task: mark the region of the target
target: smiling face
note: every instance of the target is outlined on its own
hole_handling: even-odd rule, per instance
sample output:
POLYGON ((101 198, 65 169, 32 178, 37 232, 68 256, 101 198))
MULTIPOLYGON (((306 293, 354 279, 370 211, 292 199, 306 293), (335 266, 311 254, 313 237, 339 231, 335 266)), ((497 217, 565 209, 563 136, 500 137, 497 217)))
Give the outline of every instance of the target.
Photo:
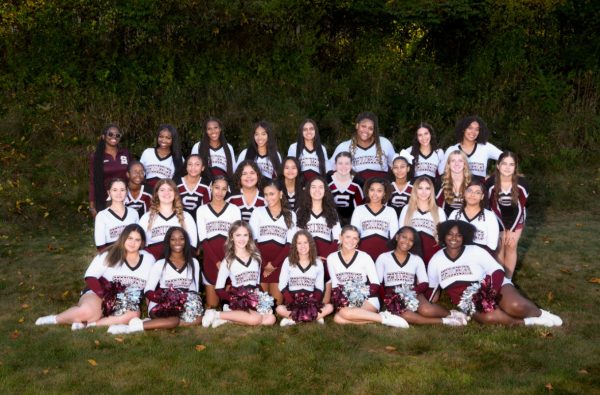
POLYGON ((412 232, 408 230, 405 230, 396 236, 397 247, 396 245, 396 250, 399 251, 406 253, 410 251, 414 244, 414 237, 413 232, 412 232))
POLYGON ((124 248, 127 253, 137 253, 141 249, 142 243, 142 236, 136 231, 131 231, 127 237, 127 238, 124 243, 124 248))
POLYGON ((110 127, 102 137, 105 141, 105 145, 112 147, 116 147, 119 143, 121 139, 122 135, 118 128, 114 127, 110 127))
POLYGON ((218 202, 224 201, 228 191, 228 184, 226 180, 222 179, 217 179, 219 180, 214 181, 211 186, 211 191, 212 201, 220 201, 218 202))
POLYGON ((126 196, 127 192, 127 188, 125 183, 121 181, 114 181, 110 186, 109 191, 108 189, 108 194, 112 202, 116 202, 120 203, 125 201, 126 196))
POLYGON ((342 156, 338 157, 335 163, 336 171, 341 175, 345 176, 349 174, 350 174, 352 167, 351 159, 349 157, 345 156, 342 156))
POLYGON ((315 125, 311 122, 307 122, 303 125, 302 130, 302 134, 305 141, 313 141, 315 138, 316 132, 315 125))
POLYGON ((430 131, 426 128, 424 127, 420 127, 417 131, 417 139, 419 143, 422 147, 427 147, 430 145, 431 141, 431 135, 430 131))
POLYGON ((183 233, 179 230, 176 230, 171 233, 171 236, 169 240, 169 245, 172 252, 180 254, 183 253, 185 246, 185 237, 183 233))
POLYGON ((175 196, 175 192, 171 186, 167 184, 162 184, 159 188, 157 192, 160 203, 166 204, 170 204, 173 203, 175 196))
POLYGON ((463 236, 460 232, 459 228, 457 226, 453 226, 448 232, 445 237, 444 241, 448 250, 455 251, 459 249, 463 246, 463 236))
POLYGON ((233 243, 237 251, 245 250, 249 241, 249 233, 248 229, 244 226, 240 226, 239 228, 234 231, 232 236, 233 240, 233 243))
POLYGON ((382 184, 378 182, 373 182, 369 187, 368 194, 369 200, 371 203, 380 204, 382 203, 383 198, 385 194, 385 186, 382 184))
POLYGON ((283 192, 278 190, 275 186, 270 185, 265 187, 263 192, 266 203, 269 208, 278 207, 280 207, 282 198, 283 192))
POLYGON ((240 182, 241 180, 241 186, 244 188, 253 188, 257 186, 258 178, 258 176, 254 169, 250 166, 246 165, 243 170, 242 172, 240 182))
POLYGON ((465 129, 463 136, 463 140, 471 143, 476 142, 480 132, 480 126, 478 122, 474 121, 465 129))
POLYGON ((516 168, 516 164, 515 159, 509 156, 505 156, 502 160, 497 166, 501 176, 507 177, 511 177, 515 174, 516 168))
POLYGON ((163 149, 167 149, 170 150, 172 143, 172 136, 171 132, 167 129, 162 129, 159 133, 157 141, 158 143, 159 148, 163 149))
POLYGON ((345 232, 340 235, 340 242, 342 246, 343 249, 349 251, 354 250, 358 246, 359 240, 359 233, 354 230, 346 230, 345 232))
POLYGON ((405 180, 407 177, 409 170, 410 172, 410 167, 405 160, 401 159, 397 159, 393 161, 392 171, 396 179, 405 180))
POLYGON ((137 163, 133 165, 132 165, 129 170, 126 174, 127 174, 128 179, 132 184, 139 185, 143 184, 145 177, 144 169, 142 165, 138 163, 137 163))
POLYGON ((418 200, 424 202, 428 202, 431 197, 432 193, 432 187, 427 181, 423 180, 417 185, 416 186, 416 195, 418 200))
POLYGON ((374 122, 369 119, 364 119, 356 124, 356 133, 359 143, 365 144, 369 144, 373 143, 374 139, 373 134, 374 136, 374 122))
POLYGON ((186 166, 186 170, 188 175, 192 177, 199 177, 204 168, 202 161, 199 156, 191 156, 187 161, 186 166))
POLYGON ((284 163, 283 171, 283 175, 285 179, 291 180, 295 180, 295 179, 298 175, 299 171, 297 167, 295 162, 292 160, 286 160, 284 163))
POLYGON ((319 201, 323 199, 324 197, 325 191, 325 187, 324 183, 320 180, 318 179, 314 179, 310 184, 310 186, 309 193, 312 200, 319 201))
POLYGON ((309 256, 310 246, 308 238, 304 235, 299 235, 296 240, 296 248, 298 252, 299 257, 301 258, 305 258, 309 256))
POLYGON ((465 191, 465 199, 467 206, 471 207, 475 206, 479 207, 481 202, 484 198, 482 187, 477 185, 470 185, 465 191))
POLYGON ((451 172, 457 174, 462 174, 466 166, 466 164, 461 154, 457 153, 455 153, 450 155, 448 160, 450 169, 451 172))
POLYGON ((254 134, 254 140, 258 148, 266 148, 268 140, 268 134, 265 128, 258 126, 255 131, 254 134))
POLYGON ((221 128, 218 122, 214 121, 209 121, 206 126, 206 132, 208 136, 210 143, 215 145, 219 143, 220 139, 221 132, 221 128))

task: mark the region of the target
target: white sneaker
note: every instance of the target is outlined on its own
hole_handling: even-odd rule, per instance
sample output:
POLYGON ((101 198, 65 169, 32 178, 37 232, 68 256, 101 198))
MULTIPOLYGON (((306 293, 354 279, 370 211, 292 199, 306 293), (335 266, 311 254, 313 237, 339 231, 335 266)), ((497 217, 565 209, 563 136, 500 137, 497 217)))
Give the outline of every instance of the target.
POLYGON ((131 333, 140 332, 144 331, 144 321, 137 317, 132 319, 129 322, 128 328, 129 328, 127 333, 131 333))
POLYGON ((409 328, 409 325, 407 321, 401 317, 390 313, 388 312, 382 312, 380 314, 382 318, 382 324, 393 327, 400 328, 405 328, 403 329, 409 328))
POLYGON ((283 318, 280 323, 281 328, 282 327, 295 325, 296 323, 295 321, 289 318, 283 318))
POLYGON ((76 331, 81 330, 86 328, 86 324, 79 322, 74 322, 73 324, 72 322, 71 329, 72 331, 76 331))
POLYGON ((205 328, 209 328, 214 320, 216 315, 216 310, 214 309, 207 309, 204 314, 202 318, 202 326, 205 328))
POLYGON ((212 328, 216 328, 225 324, 229 322, 229 321, 218 318, 215 318, 211 325, 212 328))
POLYGON ((553 327, 554 325, 553 321, 549 319, 546 317, 538 316, 540 317, 528 317, 523 319, 524 322, 526 326, 536 325, 540 326, 549 327, 553 327))
POLYGON ((544 317, 544 318, 548 319, 553 322, 554 326, 562 326, 563 322, 561 318, 560 317, 545 310, 541 309, 541 311, 542 313, 540 317, 544 317))
POLYGON ((114 325, 110 325, 107 331, 107 333, 116 335, 119 334, 124 334, 129 333, 129 325, 123 324, 112 324, 114 325))
POLYGON ((222 309, 224 312, 228 312, 231 311, 230 306, 229 308, 229 304, 224 304, 222 309))
POLYGON ((50 315, 46 316, 40 317, 36 320, 35 325, 39 326, 44 325, 56 325, 57 323, 56 319, 56 315, 50 315))
POLYGON ((317 318, 317 323, 322 325, 326 325, 325 324, 324 318, 319 318, 318 320, 317 318))
POLYGON ((451 326, 463 326, 467 325, 467 322, 461 318, 449 316, 447 317, 442 318, 442 322, 444 325, 451 326))
POLYGON ((450 317, 457 318, 461 319, 460 320, 465 322, 464 325, 468 324, 467 323, 471 318, 471 317, 464 313, 460 311, 456 310, 451 310, 450 313, 450 317))

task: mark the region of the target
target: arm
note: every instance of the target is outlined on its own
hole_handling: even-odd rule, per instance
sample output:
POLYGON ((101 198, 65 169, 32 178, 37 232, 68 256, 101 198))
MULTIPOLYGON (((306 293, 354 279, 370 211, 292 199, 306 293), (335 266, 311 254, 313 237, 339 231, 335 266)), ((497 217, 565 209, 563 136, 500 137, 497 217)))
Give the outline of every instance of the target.
POLYGON ((217 279, 215 286, 216 292, 220 299, 225 301, 229 301, 229 295, 225 288, 226 282, 229 277, 230 272, 225 259, 220 263, 217 279))
POLYGON ((105 232, 105 212, 102 211, 96 215, 94 229, 94 238, 96 247, 99 249, 106 245, 107 243, 105 232))
POLYGON ((485 210, 485 222, 488 230, 488 234, 486 243, 489 248, 493 251, 497 250, 498 245, 499 233, 499 227, 497 218, 494 213, 488 210, 485 210))
POLYGON ((155 292, 158 288, 164 265, 164 260, 160 260, 155 262, 152 267, 148 278, 144 292, 147 298, 152 301, 156 301, 155 298, 155 292))
POLYGON ((424 294, 429 288, 428 275, 426 270, 425 265, 421 257, 415 255, 411 255, 411 258, 416 260, 415 286, 414 289, 417 294, 424 294))

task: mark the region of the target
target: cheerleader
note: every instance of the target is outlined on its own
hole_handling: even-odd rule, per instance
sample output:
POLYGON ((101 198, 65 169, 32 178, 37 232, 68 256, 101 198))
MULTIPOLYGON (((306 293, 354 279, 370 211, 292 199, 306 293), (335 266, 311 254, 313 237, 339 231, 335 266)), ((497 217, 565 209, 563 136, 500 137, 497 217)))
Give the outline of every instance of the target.
POLYGON ((294 157, 289 156, 284 159, 282 174, 278 177, 279 181, 283 187, 283 191, 286 197, 290 209, 294 211, 297 207, 296 203, 297 201, 297 197, 302 192, 304 181, 304 176, 300 172, 300 162, 294 157))
POLYGON ((438 224, 446 220, 446 216, 443 210, 436 205, 434 197, 434 189, 433 184, 428 177, 420 177, 415 181, 409 202, 402 210, 399 220, 399 226, 410 226, 416 229, 419 235, 422 248, 422 258, 426 265, 434 254, 440 249, 437 240, 436 228, 438 224))
POLYGON ((294 157, 299 161, 301 170, 305 180, 309 181, 316 176, 320 175, 323 176, 330 170, 328 161, 327 150, 321 143, 319 131, 316 122, 310 119, 305 119, 300 125, 298 130, 297 141, 290 146, 288 152, 288 156, 294 157))
POLYGON ((430 300, 437 301, 440 289, 446 292, 454 305, 458 306, 465 313, 472 316, 475 321, 484 324, 519 325, 562 326, 562 320, 557 316, 539 308, 531 301, 520 294, 512 284, 504 282, 504 272, 499 264, 486 251, 479 247, 471 244, 475 230, 473 226, 463 221, 450 220, 438 225, 438 232, 441 242, 445 248, 435 254, 429 265, 428 272, 429 284, 431 296, 430 300))
POLYGON ((281 156, 278 149, 276 137, 271 125, 265 121, 261 121, 254 125, 254 131, 247 148, 240 153, 236 167, 239 167, 241 163, 247 160, 255 161, 259 168, 265 182, 276 178, 281 171, 281 156))
POLYGON ((279 281, 279 289, 283 295, 285 303, 277 306, 276 311, 282 318, 280 325, 285 326, 293 325, 299 322, 306 322, 315 321, 324 325, 324 317, 333 312, 333 306, 328 303, 323 305, 322 300, 324 289, 324 269, 322 261, 318 256, 315 243, 309 231, 301 229, 293 237, 289 256, 283 263, 279 281))
MULTIPOLYGON (((373 177, 387 177, 387 173, 395 155, 394 149, 390 141, 386 137, 379 136, 378 119, 376 115, 370 112, 363 112, 357 116, 355 127, 356 131, 352 139, 345 141, 338 145, 333 155, 334 159, 340 152, 346 151, 351 153, 352 159, 352 166, 361 178, 366 179, 373 177)), ((332 168, 334 163, 330 163, 332 168)))
POLYGON ((420 244, 418 234, 414 228, 406 226, 399 229, 389 244, 393 251, 382 253, 376 261, 376 267, 380 282, 384 288, 384 304, 388 312, 401 316, 410 324, 443 324, 451 326, 461 326, 467 324, 467 316, 455 310, 451 312, 438 305, 430 303, 424 295, 428 288, 428 281, 427 274, 423 260, 415 252, 420 250, 420 244))
POLYGON ((197 209, 203 204, 207 204, 210 200, 210 177, 205 169, 204 163, 201 157, 196 154, 191 154, 186 161, 186 175, 176 180, 177 188, 185 211, 195 218, 197 209))
POLYGON ((256 207, 261 207, 265 205, 265 201, 260 194, 259 186, 261 183, 261 173, 256 163, 252 161, 243 161, 237 168, 234 175, 234 185, 235 191, 227 200, 227 202, 237 206, 240 210, 242 218, 245 222, 249 222, 252 213, 256 207))
POLYGON ((445 168, 441 182, 436 198, 438 206, 442 207, 447 217, 453 211, 462 208, 464 203, 464 193, 472 178, 469 168, 467 164, 467 159, 464 153, 456 149, 448 155, 445 168))
POLYGON ((218 306, 219 300, 215 290, 219 264, 223 260, 225 252, 224 247, 230 226, 234 222, 241 219, 241 213, 238 207, 225 201, 225 198, 228 191, 228 183, 224 176, 217 176, 211 185, 212 199, 208 204, 200 206, 196 214, 196 220, 198 235, 203 251, 202 277, 206 293, 206 304, 208 309, 213 309, 218 306))
POLYGON ((118 178, 125 179, 128 166, 132 159, 128 150, 119 146, 122 137, 122 133, 117 125, 111 124, 105 128, 93 154, 90 155, 89 166, 89 194, 88 196, 90 213, 94 219, 98 212, 106 208, 108 181, 114 178, 118 178))
POLYGON ((146 232, 147 245, 147 249, 157 259, 163 258, 164 240, 165 235, 170 228, 174 226, 179 226, 185 229, 189 236, 191 245, 195 249, 197 245, 197 229, 193 218, 189 213, 185 212, 174 181, 169 179, 161 179, 157 181, 152 200, 150 211, 144 214, 140 220, 139 223, 146 232))
POLYGON ((516 154, 506 150, 499 158, 494 175, 488 181, 488 191, 490 202, 490 206, 498 218, 501 226, 500 243, 498 258, 504 267, 508 278, 512 278, 517 262, 517 246, 522 233, 526 217, 526 205, 529 193, 526 181, 518 172, 518 160, 516 154))
POLYGON ((148 148, 143 151, 140 161, 143 165, 146 171, 146 178, 148 183, 152 188, 156 188, 156 184, 159 179, 172 179, 181 175, 183 168, 183 162, 179 137, 177 130, 172 124, 159 125, 156 147, 152 148, 148 148))
MULTIPOLYGON (((477 116, 470 116, 458 121, 455 131, 457 144, 448 148, 445 153, 446 159, 454 150, 459 150, 465 154, 468 159, 468 167, 473 176, 478 178, 483 181, 487 175, 487 166, 489 160, 497 160, 502 151, 492 144, 487 141, 489 133, 487 126, 483 120, 477 116)), ((444 160, 444 165, 448 162, 444 160)), ((445 170, 442 167, 441 171, 445 170)))
POLYGON ((486 209, 485 189, 482 183, 478 180, 474 178, 468 185, 465 191, 465 203, 463 208, 459 210, 455 210, 450 214, 449 219, 465 221, 475 226, 476 230, 473 243, 485 249, 494 256, 498 245, 499 231, 498 221, 495 214, 491 211, 486 209))
POLYGON ((374 322, 394 327, 408 328, 408 323, 401 317, 385 312, 378 313, 379 307, 378 293, 380 284, 374 262, 369 255, 357 249, 360 235, 357 228, 352 225, 347 225, 342 228, 340 239, 340 250, 329 255, 327 259, 327 265, 332 284, 332 298, 336 313, 333 321, 339 324, 364 324, 374 322))
POLYGON ((353 174, 351 162, 352 158, 349 152, 340 152, 335 157, 335 172, 327 176, 328 187, 330 188, 342 226, 349 224, 355 208, 363 203, 364 198, 363 191, 363 180, 353 174))
POLYGON ((394 209, 385 205, 389 198, 391 189, 388 181, 380 178, 370 178, 365 185, 365 193, 366 197, 365 204, 357 207, 352 216, 351 224, 357 228, 361 236, 360 246, 361 250, 367 253, 375 261, 382 252, 386 250, 387 243, 391 239, 398 229, 398 217, 394 209))
POLYGON ((407 149, 415 159, 413 164, 414 168, 413 181, 422 176, 427 176, 435 183, 439 176, 443 173, 444 163, 444 151, 437 146, 436 138, 433 127, 430 124, 423 122, 418 127, 413 137, 412 146, 407 149))
POLYGON ((121 179, 112 179, 109 183, 108 195, 110 203, 109 207, 99 212, 95 219, 95 226, 94 237, 97 250, 101 252, 114 243, 118 238, 123 230, 127 225, 137 223, 139 220, 138 212, 134 209, 125 206, 125 202, 127 191, 126 183, 121 179))
POLYGON ((182 227, 171 227, 165 236, 164 248, 165 258, 158 261, 153 265, 145 288, 145 295, 149 302, 148 309, 149 320, 142 320, 137 317, 131 320, 128 325, 112 325, 107 332, 113 334, 132 333, 158 329, 169 329, 183 326, 200 325, 203 311, 201 299, 199 295, 200 270, 198 261, 193 256, 194 251, 187 233, 182 227))
POLYGON ((201 323, 205 327, 217 327, 228 322, 251 326, 264 325, 273 325, 277 320, 268 306, 262 302, 264 296, 258 289, 260 279, 261 259, 260 254, 253 240, 252 230, 245 221, 236 221, 230 226, 225 248, 226 252, 224 260, 220 263, 216 286, 217 293, 222 300, 228 302, 228 308, 221 312, 208 309, 201 323), (225 288, 228 279, 231 283, 231 287, 227 291, 225 288))
POLYGON ((282 303, 283 299, 278 287, 279 277, 282 264, 289 252, 289 247, 293 236, 296 231, 296 214, 288 208, 280 184, 275 181, 270 181, 264 186, 263 193, 265 198, 266 206, 256 208, 252 213, 249 223, 262 259, 261 288, 273 296, 278 304, 282 303))
POLYGON ((145 182, 145 171, 143 165, 137 161, 131 161, 126 174, 128 182, 127 185, 127 196, 125 201, 125 205, 136 210, 140 218, 150 209, 153 191, 145 182))
POLYGON ((125 227, 115 243, 104 252, 93 259, 85 274, 86 287, 83 291, 77 305, 57 315, 41 317, 36 320, 36 325, 71 324, 72 330, 78 330, 86 327, 101 326, 108 326, 114 324, 123 324, 140 315, 140 304, 142 300, 142 292, 145 287, 152 267, 155 261, 152 255, 142 250, 145 244, 145 234, 142 228, 136 224, 130 224, 125 227), (118 297, 118 292, 127 296, 118 297))
POLYGON ((397 216, 399 216, 403 207, 408 203, 412 189, 412 184, 410 181, 411 166, 413 157, 407 150, 402 150, 399 155, 395 157, 392 163, 392 176, 393 174, 392 190, 387 204, 396 211, 397 216))
POLYGON ((201 141, 197 142, 192 148, 191 153, 199 155, 202 159, 203 163, 207 165, 212 179, 219 175, 225 176, 228 180, 232 180, 234 170, 235 158, 233 147, 226 140, 222 124, 220 120, 216 118, 210 117, 205 123, 204 127, 205 131, 201 141))

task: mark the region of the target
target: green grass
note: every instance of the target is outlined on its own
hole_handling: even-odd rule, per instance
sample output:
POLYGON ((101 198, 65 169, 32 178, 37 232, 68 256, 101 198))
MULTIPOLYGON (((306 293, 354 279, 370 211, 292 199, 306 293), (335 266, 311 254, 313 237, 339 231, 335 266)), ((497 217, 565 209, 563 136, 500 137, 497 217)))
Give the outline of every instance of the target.
POLYGON ((25 233, 15 225, 0 225, 0 393, 13 393, 153 393, 390 393, 586 393, 600 393, 599 284, 588 281, 600 276, 598 268, 600 220, 599 210, 568 215, 564 213, 533 213, 521 244, 517 283, 538 304, 560 315, 566 323, 562 328, 519 328, 485 327, 472 323, 465 328, 417 327, 401 330, 376 325, 341 327, 328 320, 326 326, 306 325, 283 328, 248 328, 226 325, 216 329, 190 328, 115 337, 97 329, 73 333, 66 327, 35 327, 34 322, 38 316, 61 311, 77 301, 83 273, 94 253, 91 228, 68 230, 57 228, 39 234, 25 233), (207 346, 199 352, 196 345, 207 346))

